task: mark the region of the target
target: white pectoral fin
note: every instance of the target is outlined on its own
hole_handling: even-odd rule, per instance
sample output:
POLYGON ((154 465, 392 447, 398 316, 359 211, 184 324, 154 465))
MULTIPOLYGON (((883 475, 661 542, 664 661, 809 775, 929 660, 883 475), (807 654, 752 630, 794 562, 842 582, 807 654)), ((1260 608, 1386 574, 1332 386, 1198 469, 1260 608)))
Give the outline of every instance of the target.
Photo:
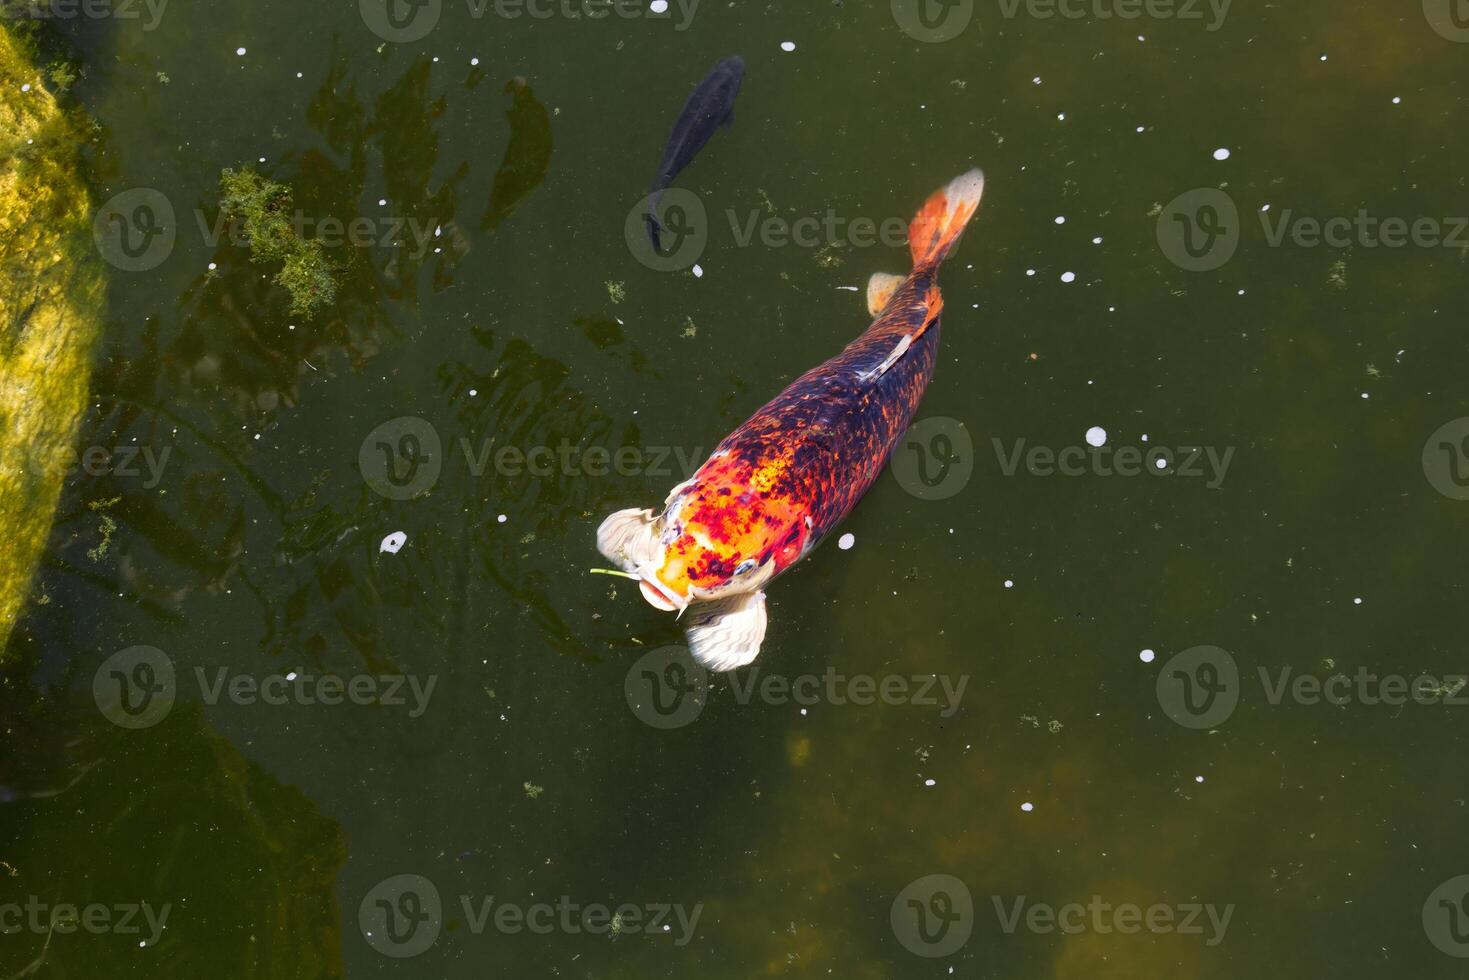
POLYGON ((875 317, 879 315, 886 307, 897 287, 901 285, 905 277, 900 275, 880 273, 875 273, 869 279, 866 291, 866 301, 869 314, 875 317))
POLYGON ((604 520, 597 530, 597 547, 601 554, 627 572, 633 572, 640 566, 656 560, 659 546, 655 536, 653 512, 647 509, 631 508, 616 512, 604 520))
POLYGON ((758 654, 766 632, 767 620, 764 592, 754 592, 693 606, 688 613, 690 618, 686 630, 691 652, 696 662, 710 670, 718 672, 729 671, 751 663, 758 654))

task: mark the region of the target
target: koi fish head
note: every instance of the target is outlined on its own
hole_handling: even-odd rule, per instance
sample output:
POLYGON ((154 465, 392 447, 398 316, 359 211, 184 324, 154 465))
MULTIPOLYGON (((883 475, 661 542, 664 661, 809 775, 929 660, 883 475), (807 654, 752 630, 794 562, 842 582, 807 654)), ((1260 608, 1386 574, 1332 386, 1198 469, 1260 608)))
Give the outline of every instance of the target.
POLYGON ((764 585, 807 552, 813 532, 806 508, 785 497, 762 494, 749 486, 713 477, 702 481, 697 478, 673 490, 663 513, 655 518, 650 510, 631 509, 615 513, 604 521, 598 532, 599 551, 638 578, 644 598, 657 609, 683 611, 690 603, 712 601, 760 591, 764 585))

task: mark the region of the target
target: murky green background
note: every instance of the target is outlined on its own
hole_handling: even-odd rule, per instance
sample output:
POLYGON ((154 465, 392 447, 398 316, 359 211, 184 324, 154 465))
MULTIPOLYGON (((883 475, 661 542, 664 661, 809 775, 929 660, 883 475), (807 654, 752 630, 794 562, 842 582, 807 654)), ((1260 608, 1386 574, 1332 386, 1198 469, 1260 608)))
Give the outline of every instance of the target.
POLYGON ((170 451, 160 479, 74 472, 4 673, 0 891, 7 902, 172 904, 163 935, 0 934, 2 974, 65 977, 1449 977, 1465 970, 1425 934, 1424 901, 1469 864, 1468 706, 1267 703, 1256 671, 1468 674, 1461 539, 1469 505, 1436 492, 1420 459, 1430 433, 1465 414, 1466 263, 1461 248, 1271 247, 1255 212, 1443 219, 1465 213, 1469 47, 1437 34, 1417 3, 1238 3, 1217 31, 1198 20, 1009 17, 989 0, 954 40, 925 44, 903 33, 886 3, 706 4, 662 19, 505 19, 446 0, 437 28, 413 43, 384 43, 352 2, 211 1, 150 13, 53 24, 85 72, 69 94, 100 126, 85 156, 99 202, 134 187, 159 190, 177 212, 177 244, 155 270, 111 273, 107 327, 79 446, 170 451), (973 476, 952 497, 924 501, 886 477, 847 523, 854 548, 826 547, 773 589, 764 673, 968 676, 957 712, 917 704, 745 703, 719 678, 693 723, 661 730, 631 711, 623 682, 639 657, 682 636, 621 580, 595 575, 594 527, 613 508, 656 504, 682 475, 675 460, 627 474, 474 472, 459 447, 673 447, 698 458, 753 409, 866 325, 857 287, 873 272, 906 269, 902 248, 738 244, 725 216, 908 218, 925 195, 972 164, 988 174, 985 206, 942 277, 947 306, 939 365, 920 414, 961 421, 973 441, 973 476), (424 255, 391 244, 329 250, 343 270, 339 302, 307 321, 241 244, 208 241, 222 168, 249 165, 291 187, 306 216, 400 218, 443 230, 424 255), (718 58, 737 52, 749 65, 735 120, 677 182, 704 201, 713 224, 698 276, 647 269, 623 237, 686 92, 718 58), (992 443, 1076 447, 1093 425, 1114 445, 1233 449, 1226 478, 1005 475, 992 443), (702 906, 691 942, 669 935, 474 932, 458 896, 502 902, 702 906), (243 674, 409 674, 436 682, 428 707, 204 702, 194 670, 243 674), (1003 932, 992 904, 1089 902, 1234 905, 1226 935, 1003 932), (139 644, 164 650, 179 674, 177 704, 152 728, 115 728, 93 703, 92 677, 105 658, 139 644), (1160 208, 1198 187, 1223 187, 1243 216, 1237 254, 1216 271, 1183 272, 1156 243, 1160 208), (1171 655, 1204 643, 1230 651, 1244 679, 1239 708, 1210 731, 1169 721, 1154 684, 1171 655), (931 960, 904 948, 889 920, 898 893, 931 873, 959 877, 973 896, 972 934, 956 954, 931 960), (437 941, 414 959, 382 956, 359 929, 359 907, 384 878, 427 877, 446 905, 437 941), (442 473, 414 500, 389 500, 367 486, 357 452, 376 426, 421 417, 443 440, 442 473), (392 531, 408 534, 399 554, 378 550, 392 531))

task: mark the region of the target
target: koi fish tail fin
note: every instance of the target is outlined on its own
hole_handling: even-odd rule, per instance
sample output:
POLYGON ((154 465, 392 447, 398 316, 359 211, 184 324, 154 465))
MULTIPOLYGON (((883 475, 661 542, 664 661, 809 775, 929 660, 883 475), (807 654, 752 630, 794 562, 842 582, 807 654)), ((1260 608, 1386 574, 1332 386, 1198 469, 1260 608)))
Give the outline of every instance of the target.
POLYGON ((957 243, 969 221, 977 211, 984 188, 984 177, 980 169, 973 169, 953 180, 930 197, 919 211, 909 226, 909 240, 915 269, 933 268, 937 266, 957 243))

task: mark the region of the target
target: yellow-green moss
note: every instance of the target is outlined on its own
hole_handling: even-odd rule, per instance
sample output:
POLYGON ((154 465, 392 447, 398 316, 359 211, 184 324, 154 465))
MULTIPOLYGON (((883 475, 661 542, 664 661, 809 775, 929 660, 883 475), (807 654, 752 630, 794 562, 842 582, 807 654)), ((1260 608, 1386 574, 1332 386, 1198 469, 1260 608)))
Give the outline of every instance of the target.
POLYGON ((309 318, 319 309, 334 302, 337 290, 336 268, 326 256, 321 242, 300 237, 292 221, 292 194, 288 186, 265 179, 247 167, 239 170, 225 169, 220 179, 222 217, 230 221, 239 221, 251 249, 252 261, 260 263, 284 263, 274 281, 288 290, 292 297, 292 313, 309 318))
POLYGON ((48 535, 64 473, 55 463, 72 447, 87 394, 92 349, 100 328, 104 281, 91 239, 91 204, 78 172, 77 152, 86 135, 83 123, 60 108, 47 88, 45 74, 32 63, 29 46, 8 27, 0 24, 0 543, 0 650, 17 619, 48 535))

